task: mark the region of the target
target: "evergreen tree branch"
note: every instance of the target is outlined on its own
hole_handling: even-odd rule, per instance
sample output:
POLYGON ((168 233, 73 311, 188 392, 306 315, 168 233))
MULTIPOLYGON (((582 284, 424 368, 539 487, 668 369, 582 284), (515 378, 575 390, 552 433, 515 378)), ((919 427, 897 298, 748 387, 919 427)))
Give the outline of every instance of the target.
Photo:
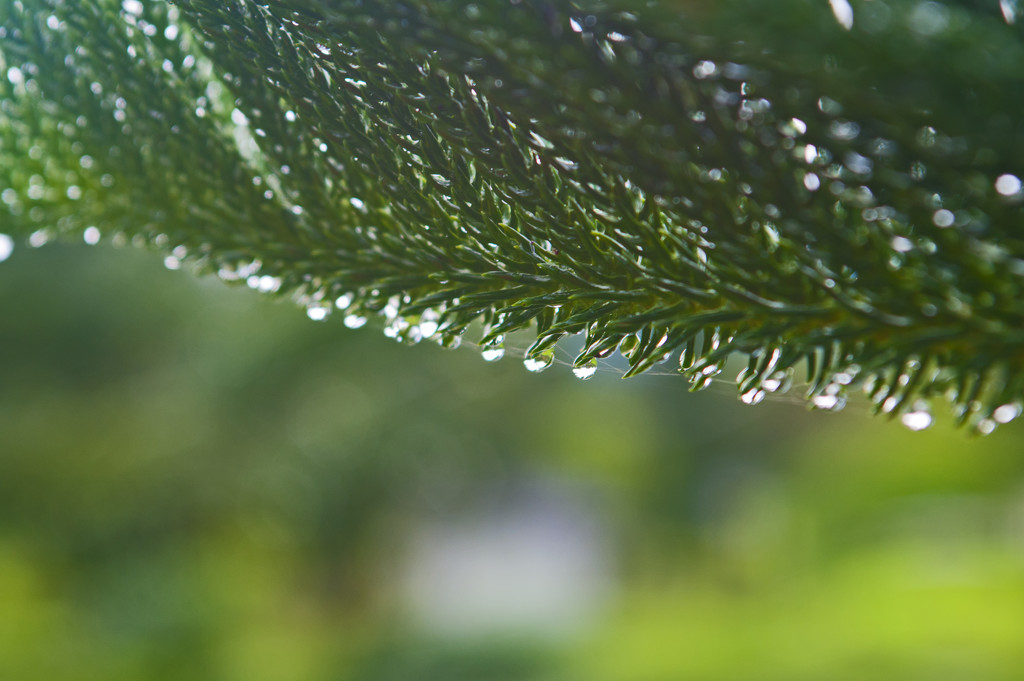
POLYGON ((318 319, 340 306, 350 327, 383 315, 388 335, 412 343, 428 336, 450 346, 481 320, 485 350, 496 357, 506 334, 531 328, 537 339, 525 358, 531 370, 547 367, 559 338, 584 334, 575 369, 588 376, 597 360, 619 350, 629 362, 628 377, 671 359, 697 390, 707 385, 733 353, 749 359, 737 383, 745 402, 788 387, 798 366, 805 365, 810 404, 825 409, 841 407, 850 389, 865 388, 878 408, 914 427, 928 422, 927 401, 945 395, 959 420, 984 433, 1018 415, 1024 386, 1021 209, 1024 148, 1018 66, 1024 59, 1016 18, 997 2, 865 2, 852 5, 852 20, 821 0, 646 3, 521 0, 472 4, 425 0, 390 3, 314 0, 61 3, 54 0, 0 1, 0 100, 0 178, 4 231, 40 244, 53 233, 104 234, 162 248, 171 260, 270 292, 290 293, 318 319))

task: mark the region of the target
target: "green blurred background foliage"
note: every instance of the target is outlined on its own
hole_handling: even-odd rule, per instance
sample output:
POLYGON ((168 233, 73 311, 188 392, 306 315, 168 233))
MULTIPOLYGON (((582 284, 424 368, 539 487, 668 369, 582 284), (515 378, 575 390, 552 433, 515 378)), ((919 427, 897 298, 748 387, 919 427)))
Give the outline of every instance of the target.
MULTIPOLYGON (((410 348, 382 342, 378 332, 310 322, 301 312, 209 279, 163 269, 152 252, 58 242, 41 249, 19 249, 0 269, 0 351, 6 361, 0 381, 0 679, 392 681, 396 680, 799 681, 864 678, 1017 680, 1024 663, 1024 468, 1017 423, 981 441, 967 439, 942 418, 926 433, 910 433, 880 418, 865 426, 866 403, 854 401, 848 413, 809 416, 801 406, 776 398, 750 410, 727 387, 696 398, 677 377, 651 375, 623 384, 611 368, 582 385, 566 371, 529 375, 516 360, 483 364, 471 348, 448 353, 430 343, 410 348), (438 566, 463 579, 454 586, 430 571, 438 566)), ((157 185, 122 159, 88 157, 118 171, 131 192, 109 191, 114 175, 89 174, 73 135, 124 135, 125 108, 110 91, 92 115, 110 130, 67 124, 28 98, 3 103, 20 123, 3 129, 2 175, 27 192, 3 199, 13 224, 0 227, 39 243, 98 224, 158 239, 162 227, 182 228, 212 205, 247 205, 255 212, 247 225, 297 225, 297 216, 275 204, 247 204, 250 176, 223 161, 231 146, 197 149, 160 136, 134 160, 161 163, 179 154, 215 178, 227 166, 237 193, 217 193, 200 173, 173 176, 164 226, 142 201, 157 185), (57 158, 80 165, 82 178, 64 173, 57 158), (44 138, 55 145, 45 157, 33 141, 44 138)), ((1018 33, 996 14, 996 4, 924 2, 925 14, 956 24, 969 10, 988 14, 978 25, 1009 44, 1018 33)), ((0 83, 8 91, 55 85, 28 68, 0 83)), ((119 61, 115 82, 146 82, 147 67, 119 61)), ((217 218, 224 240, 257 238, 217 218)), ((818 6, 803 28, 834 24, 834 17, 818 6)), ((999 61, 992 78, 1014 81, 1016 64, 999 61)), ((970 107, 937 111, 954 128, 970 107)), ((165 123, 139 116, 128 124, 162 132, 165 123)), ((788 20, 765 8, 752 27, 788 20)), ((829 86, 863 93, 863 82, 831 80, 829 86)), ((917 97, 894 80, 885 96, 917 97)), ((843 55, 857 53, 866 34, 855 34, 843 55)), ((211 111, 210 118, 226 126, 232 110, 211 111)), ((184 123, 201 126, 188 99, 184 123)), ((190 85, 203 97, 208 74, 190 85)), ((982 88, 987 98, 1016 92, 982 88)))
POLYGON ((878 419, 865 424, 863 403, 842 414, 810 414, 800 405, 773 400, 753 408, 738 403, 729 388, 696 396, 668 375, 621 382, 610 369, 584 385, 566 372, 530 374, 514 361, 483 363, 473 351, 382 343, 377 332, 311 322, 291 306, 160 267, 158 257, 137 250, 57 244, 19 254, 0 267, 0 347, 6 360, 0 396, 0 677, 24 680, 95 679, 397 680, 402 679, 708 679, 1016 679, 1024 657, 1024 470, 1018 423, 981 440, 968 439, 945 421, 920 434, 878 419), (417 611, 402 578, 420 524, 454 525, 538 482, 584 500, 581 507, 598 527, 609 584, 567 629, 551 632, 540 623, 451 631, 417 611))

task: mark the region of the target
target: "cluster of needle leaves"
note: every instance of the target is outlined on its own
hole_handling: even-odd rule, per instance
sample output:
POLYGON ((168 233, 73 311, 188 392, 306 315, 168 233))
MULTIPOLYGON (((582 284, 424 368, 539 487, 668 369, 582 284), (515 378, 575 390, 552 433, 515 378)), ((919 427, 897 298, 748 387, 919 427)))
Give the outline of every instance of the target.
POLYGON ((559 339, 580 334, 584 343, 573 364, 581 377, 615 351, 628 361, 627 377, 660 365, 678 369, 697 390, 711 383, 732 354, 749 359, 738 380, 741 397, 750 404, 800 381, 814 408, 841 409, 849 390, 865 390, 879 411, 925 426, 933 398, 948 400, 958 420, 983 433, 1017 416, 1024 393, 1024 219, 1024 91, 1018 84, 1024 49, 1013 3, 892 0, 683 1, 451 0, 211 0, 149 1, 0 0, 0 230, 35 245, 68 233, 160 248, 170 263, 293 297, 317 320, 336 312, 351 327, 376 318, 391 338, 455 345, 468 331, 495 358, 508 334, 528 328, 536 339, 524 358, 531 371, 548 367, 559 339))

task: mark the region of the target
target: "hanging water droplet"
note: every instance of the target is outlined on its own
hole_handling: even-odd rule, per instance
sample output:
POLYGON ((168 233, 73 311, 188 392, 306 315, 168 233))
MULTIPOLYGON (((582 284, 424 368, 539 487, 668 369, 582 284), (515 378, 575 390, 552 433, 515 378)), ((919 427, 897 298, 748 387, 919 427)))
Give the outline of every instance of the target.
POLYGON ((94 245, 98 244, 102 236, 100 230, 94 226, 88 226, 83 233, 83 239, 86 244, 90 245, 94 245))
POLYGON ((934 36, 945 31, 949 24, 950 18, 950 11, 945 5, 930 0, 918 3, 908 16, 908 25, 914 32, 926 37, 934 36))
POLYGON ((263 275, 259 277, 257 289, 263 293, 271 293, 279 290, 281 283, 281 279, 270 275, 263 275))
POLYGON ((829 0, 830 6, 837 22, 846 30, 852 29, 854 22, 854 17, 853 10, 848 0, 829 0))
POLYGON ((598 366, 596 361, 592 360, 584 364, 573 368, 573 374, 578 378, 582 380, 587 380, 593 377, 596 373, 598 366))
POLYGON ((896 252, 905 253, 913 250, 913 242, 905 237, 897 236, 891 240, 891 246, 896 252))
POLYGON ((999 4, 1001 12, 1006 23, 1011 25, 1015 23, 1017 15, 1019 11, 1018 4, 1019 4, 1018 0, 1000 0, 999 4))
POLYGON ((503 358, 505 351, 503 347, 488 346, 482 350, 481 355, 484 360, 488 362, 494 362, 503 358))
POLYGON ((710 364, 704 367, 703 367, 700 373, 704 376, 713 376, 717 375, 721 373, 721 369, 720 365, 716 364, 710 364))
POLYGON ((493 362, 500 360, 505 354, 504 345, 504 336, 498 336, 483 346, 481 354, 484 361, 493 362))
POLYGON ((749 390, 741 395, 740 398, 745 404, 751 405, 755 405, 761 402, 767 394, 765 390, 755 388, 749 390))
POLYGON ((347 293, 338 297, 335 302, 336 307, 340 310, 346 309, 352 304, 353 300, 353 296, 347 293))
POLYGON ((442 333, 437 339, 438 344, 447 349, 457 349, 461 344, 462 340, 461 336, 453 333, 442 333))
POLYGON ((1021 192, 1022 188, 1022 182, 1017 176, 1010 174, 1003 174, 997 178, 995 185, 996 191, 1003 196, 1013 196, 1021 192))
POLYGON ((0 262, 7 260, 12 255, 14 248, 14 241, 9 235, 0 233, 0 262))
POLYGON ((419 332, 423 338, 431 338, 437 333, 439 326, 438 322, 433 320, 422 320, 418 326, 419 332))
POLYGON ((307 316, 314 321, 322 321, 326 320, 330 313, 330 308, 321 304, 315 304, 307 307, 307 316))
POLYGON ((346 327, 352 329, 359 329, 367 323, 367 317, 355 314, 349 314, 344 317, 343 322, 346 327))
POLYGON ((538 373, 543 371, 550 367, 554 360, 554 352, 544 352, 533 356, 525 358, 523 362, 526 369, 531 372, 538 373))
POLYGON ((1000 424, 1005 424, 1017 418, 1022 412, 1022 407, 1020 403, 1009 403, 1000 406, 994 410, 992 417, 994 421, 1000 424))
POLYGON ((709 387, 713 382, 713 376, 705 376, 699 373, 690 378, 690 391, 693 392, 701 391, 709 387))
POLYGON ((845 407, 846 402, 846 398, 841 395, 835 394, 823 394, 812 397, 812 404, 819 409, 829 411, 837 411, 845 407))
POLYGON ((974 427, 977 432, 982 435, 987 435, 992 433, 997 426, 997 423, 991 419, 981 419, 974 427))
POLYGON ((905 427, 911 430, 916 431, 924 430, 933 424, 933 418, 926 403, 922 401, 918 401, 914 405, 913 411, 906 412, 901 417, 901 421, 905 427))

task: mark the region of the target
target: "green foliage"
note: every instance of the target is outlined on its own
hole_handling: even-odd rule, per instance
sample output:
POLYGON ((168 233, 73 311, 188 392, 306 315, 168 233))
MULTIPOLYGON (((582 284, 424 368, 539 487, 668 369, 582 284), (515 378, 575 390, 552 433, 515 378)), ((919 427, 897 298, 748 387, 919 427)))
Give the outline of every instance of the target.
POLYGON ((545 369, 560 338, 583 334, 575 370, 583 377, 615 350, 627 358, 627 377, 672 360, 697 390, 709 384, 731 354, 750 358, 737 383, 746 403, 790 386, 798 367, 805 364, 811 406, 840 409, 850 389, 864 388, 877 407, 914 428, 929 424, 928 400, 947 396, 958 420, 984 433, 1018 415, 1024 387, 1021 352, 1024 243, 1020 236, 1024 144, 1018 71, 1024 55, 1013 2, 854 2, 851 27, 839 2, 801 0, 645 3, 520 0, 471 4, 422 0, 399 3, 187 0, 180 3, 1 1, 0 180, 6 230, 40 244, 53 233, 105 234, 170 250, 168 262, 293 295, 318 320, 340 306, 350 327, 382 315, 388 336, 412 343, 428 337, 453 346, 472 325, 482 321, 484 350, 496 358, 508 333, 529 328, 537 340, 525 354, 528 368, 545 369))

